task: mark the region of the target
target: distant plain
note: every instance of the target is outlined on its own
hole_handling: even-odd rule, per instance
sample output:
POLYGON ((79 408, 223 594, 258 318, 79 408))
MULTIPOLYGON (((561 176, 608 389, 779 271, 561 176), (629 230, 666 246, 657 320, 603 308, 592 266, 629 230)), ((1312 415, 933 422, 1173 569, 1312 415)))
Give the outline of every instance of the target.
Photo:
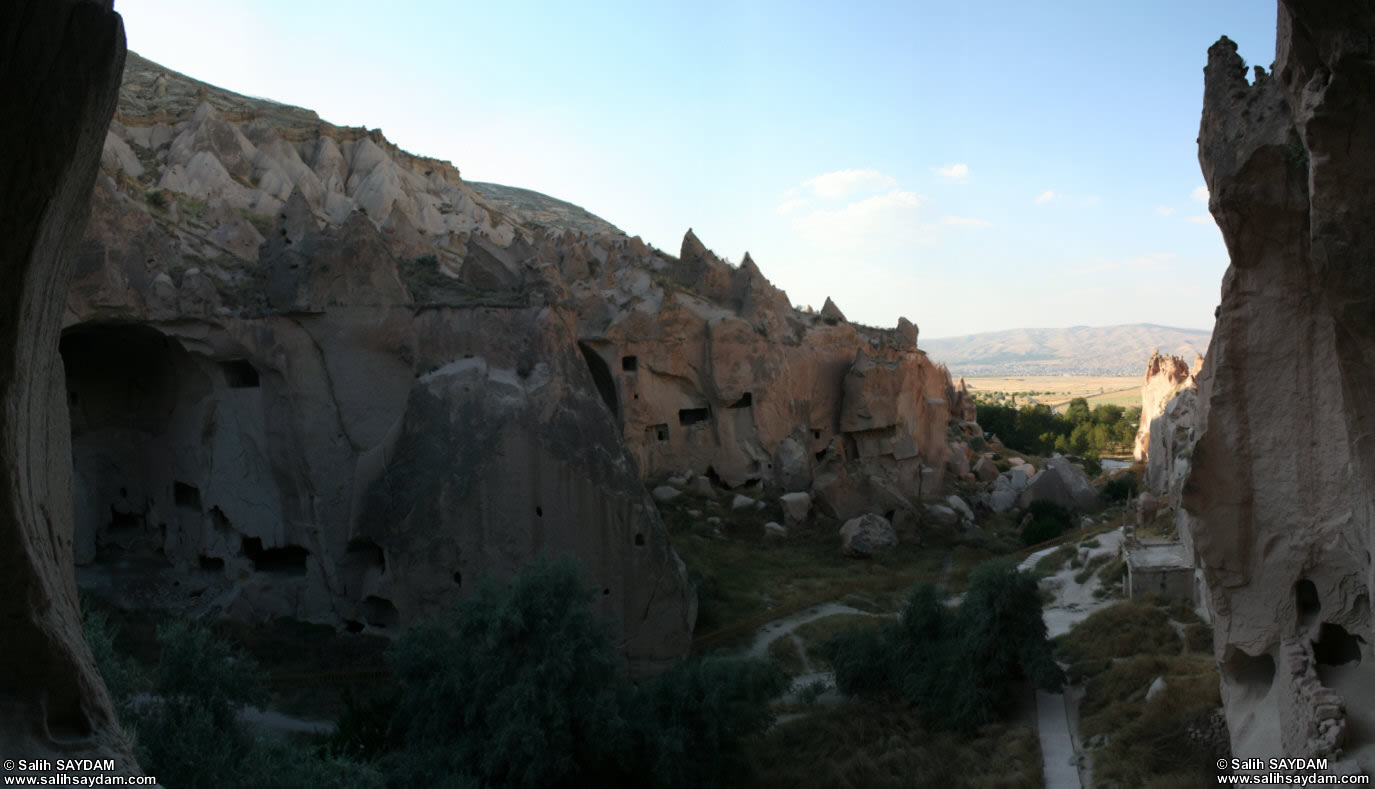
MULTIPOLYGON (((1128 407, 1140 405, 1140 390, 1143 380, 1138 376, 1050 376, 1037 376, 966 377, 965 381, 971 392, 978 396, 986 396, 998 391, 1006 394, 1029 393, 1037 402, 1055 407, 1066 405, 1075 397, 1086 397, 1091 407, 1106 404, 1128 407)), ((1018 395, 1018 405, 1027 404, 1026 395, 1018 395)))

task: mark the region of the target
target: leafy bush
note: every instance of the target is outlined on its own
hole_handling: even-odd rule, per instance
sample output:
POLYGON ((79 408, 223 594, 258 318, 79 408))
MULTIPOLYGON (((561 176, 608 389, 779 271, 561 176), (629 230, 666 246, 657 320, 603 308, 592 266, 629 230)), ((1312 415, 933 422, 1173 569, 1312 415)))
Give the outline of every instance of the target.
POLYGON ((396 706, 386 740, 392 749, 379 760, 392 782, 403 786, 460 784, 518 786, 633 784, 652 774, 654 786, 693 786, 739 781, 748 767, 741 748, 743 738, 763 730, 773 721, 768 702, 786 690, 787 678, 769 661, 713 657, 688 661, 637 688, 626 678, 608 632, 591 609, 592 594, 574 561, 541 561, 506 587, 489 583, 443 620, 414 628, 398 641, 392 653, 396 706))
POLYGON ((145 199, 148 204, 153 207, 160 210, 167 208, 168 202, 167 197, 163 190, 159 189, 153 189, 145 192, 145 199))
POLYGON ((254 739, 237 720, 243 704, 261 702, 264 696, 258 668, 249 659, 236 654, 201 622, 175 621, 158 629, 160 657, 153 674, 150 699, 128 706, 126 718, 134 730, 138 757, 143 768, 167 785, 179 787, 327 787, 367 789, 384 785, 377 770, 343 756, 322 754, 288 743, 271 743, 254 739))
POLYGON ((1102 491, 1102 496, 1110 501, 1125 501, 1137 492, 1137 477, 1132 471, 1127 471, 1107 482, 1102 491))
POLYGON ((1031 503, 1027 510, 1032 519, 1021 534, 1024 545, 1036 545, 1055 538, 1072 528, 1073 523, 1071 513, 1063 507, 1048 500, 1039 500, 1031 503))
POLYGON ((900 620, 877 631, 855 631, 837 634, 823 648, 834 668, 837 686, 843 693, 871 697, 900 696, 934 727, 971 733, 1008 712, 1012 686, 1025 678, 1045 690, 1059 689, 1063 679, 1048 642, 1035 580, 1007 562, 994 561, 981 564, 971 574, 965 598, 957 613, 950 610, 936 586, 924 585, 912 590, 900 620))

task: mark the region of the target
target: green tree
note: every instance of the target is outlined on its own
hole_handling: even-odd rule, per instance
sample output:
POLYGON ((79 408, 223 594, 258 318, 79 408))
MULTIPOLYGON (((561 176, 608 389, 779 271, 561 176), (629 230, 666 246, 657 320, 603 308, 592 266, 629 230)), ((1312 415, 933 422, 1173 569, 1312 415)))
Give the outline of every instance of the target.
POLYGON ((950 613, 938 588, 926 584, 913 590, 899 620, 876 631, 853 631, 832 637, 822 648, 835 670, 837 685, 842 692, 870 696, 900 695, 933 727, 969 732, 1006 715, 1012 707, 1013 686, 1026 678, 1044 690, 1057 690, 1064 682, 1047 638, 1036 581, 1009 562, 985 562, 971 574, 967 593, 957 613, 950 613))
POLYGON ((688 661, 638 687, 627 679, 606 627, 592 611, 593 592, 583 580, 576 561, 540 561, 508 585, 488 583, 442 620, 412 628, 392 649, 395 707, 382 764, 392 784, 411 786, 525 786, 638 785, 649 775, 656 786, 720 785, 740 781, 748 769, 741 741, 766 729, 773 719, 768 704, 786 688, 786 677, 768 661, 713 657, 688 661))
POLYGON ((1090 420, 1090 410, 1086 399, 1082 397, 1077 397, 1072 399, 1064 414, 1065 420, 1073 425, 1079 425, 1090 420))
POLYGON ((477 784, 532 787, 553 785, 617 774, 617 757, 628 749, 634 732, 625 716, 630 688, 618 677, 619 663, 607 631, 590 608, 591 591, 572 562, 541 562, 507 586, 485 583, 473 598, 461 602, 448 619, 415 626, 395 645, 391 657, 397 692, 393 728, 404 749, 383 760, 395 780, 406 785, 444 785, 461 777, 477 784))

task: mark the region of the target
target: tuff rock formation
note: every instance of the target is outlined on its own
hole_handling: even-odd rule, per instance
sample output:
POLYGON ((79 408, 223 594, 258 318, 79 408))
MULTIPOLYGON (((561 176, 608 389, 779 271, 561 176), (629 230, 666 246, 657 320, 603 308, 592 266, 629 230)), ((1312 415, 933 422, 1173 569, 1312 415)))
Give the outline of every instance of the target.
POLYGON ((0 751, 6 758, 6 776, 14 759, 115 758, 118 772, 137 772, 137 765, 119 733, 110 701, 83 638, 71 563, 72 538, 71 465, 63 380, 57 354, 62 298, 87 211, 106 126, 112 114, 126 47, 122 23, 107 0, 12 0, 0 12, 0 98, 8 120, 0 126, 0 368, 0 751))
POLYGON ((1329 1, 1280 2, 1276 59, 1270 74, 1257 66, 1250 84, 1236 45, 1224 37, 1208 50, 1199 157, 1211 196, 1209 204, 1231 255, 1213 338, 1200 379, 1191 464, 1182 483, 1180 528, 1207 583, 1233 751, 1238 756, 1324 756, 1375 770, 1375 657, 1371 654, 1372 510, 1375 500, 1375 273, 1375 214, 1375 12, 1368 5, 1329 1))
POLYGON ((489 577, 508 577, 541 553, 574 553, 598 591, 596 602, 637 674, 663 667, 688 650, 697 599, 578 345, 578 323, 546 242, 488 206, 448 164, 399 152, 377 132, 333 127, 303 110, 245 98, 206 86, 131 55, 68 300, 62 350, 67 376, 76 494, 75 556, 81 582, 127 603, 258 620, 289 616, 387 635, 438 612, 489 577))
POLYGON ((738 266, 720 259, 689 230, 675 258, 575 207, 523 190, 466 184, 451 164, 400 152, 375 130, 336 127, 303 110, 231 94, 131 55, 67 306, 63 342, 76 469, 76 553, 81 581, 132 602, 257 619, 284 615, 388 634, 436 612, 487 576, 510 574, 542 551, 578 554, 635 668, 651 671, 686 651, 695 618, 695 596, 645 486, 671 477, 707 496, 764 488, 805 494, 826 514, 841 521, 877 511, 914 519, 923 497, 944 495, 945 480, 969 472, 964 436, 979 435, 969 392, 916 346, 917 330, 909 321, 887 331, 854 326, 835 311, 799 313, 746 254, 738 266))
POLYGON ((1150 445, 1151 422, 1163 413, 1167 404, 1180 392, 1186 388, 1197 389, 1197 375, 1203 364, 1202 354, 1195 358, 1192 368, 1181 357, 1162 355, 1157 348, 1148 361, 1141 391, 1142 399, 1142 411, 1134 446, 1134 457, 1138 463, 1147 459, 1150 445))

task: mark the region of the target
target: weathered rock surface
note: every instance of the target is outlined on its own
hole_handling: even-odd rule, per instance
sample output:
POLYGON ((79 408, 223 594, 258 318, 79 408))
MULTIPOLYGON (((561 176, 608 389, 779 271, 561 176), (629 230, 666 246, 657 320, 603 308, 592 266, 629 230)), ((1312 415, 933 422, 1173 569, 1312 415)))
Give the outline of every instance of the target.
POLYGON ((387 634, 438 611, 489 575, 508 575, 543 550, 571 551, 580 557, 634 667, 649 670, 687 650, 696 598, 642 481, 672 478, 699 497, 755 497, 762 488, 807 493, 823 513, 843 521, 869 511, 914 514, 923 497, 942 496, 951 425, 977 436, 969 392, 916 347, 916 326, 881 331, 848 324, 833 306, 821 316, 798 312, 747 254, 738 266, 721 260, 689 230, 676 259, 572 206, 521 190, 469 187, 451 164, 402 152, 375 130, 336 127, 306 110, 238 96, 131 55, 67 304, 63 350, 69 384, 77 500, 76 553, 83 581, 135 602, 252 619, 285 615, 387 634), (119 553, 162 567, 152 583, 133 584, 109 558, 119 553))
POLYGON ((1345 756, 1369 770, 1375 767, 1368 698, 1375 681, 1371 671, 1372 506, 1375 502, 1375 294, 1375 237, 1368 231, 1375 223, 1375 14, 1368 6, 1334 2, 1281 2, 1273 73, 1257 67, 1251 84, 1235 44, 1223 37, 1209 49, 1199 144, 1212 211, 1231 255, 1216 326, 1199 383, 1195 445, 1181 490, 1180 528, 1206 581, 1234 755, 1345 756), (1320 711, 1347 693, 1356 699, 1334 723, 1320 711))
MULTIPOLYGON (((1045 467, 1028 480, 1019 498, 1019 504, 1024 507, 1035 501, 1050 501, 1072 511, 1094 513, 1102 509, 1102 502, 1087 475, 1078 467, 1065 458, 1058 455, 1046 462, 1045 467)), ((1013 488, 1017 487, 1016 479, 1028 466, 1024 465, 1012 470, 1013 488)))
POLYGON ((1134 457, 1139 462, 1148 459, 1152 421, 1163 413, 1167 404, 1184 389, 1197 389, 1196 377, 1203 364, 1203 356, 1197 356, 1191 369, 1181 357, 1161 355, 1157 348, 1148 361, 1142 388, 1142 411, 1134 446, 1134 457))
POLYGON ((847 555, 860 558, 870 558, 876 553, 891 550, 897 546, 898 538, 891 523, 884 517, 873 514, 865 514, 844 523, 840 530, 843 552, 847 555))
POLYGON ((88 215, 92 182, 100 162, 105 127, 113 113, 126 46, 122 23, 108 0, 13 0, 0 15, 0 101, 8 121, 0 125, 0 752, 7 757, 3 775, 16 775, 12 759, 114 759, 119 773, 137 772, 137 766, 119 731, 108 696, 84 639, 72 571, 71 460, 63 380, 56 352, 61 320, 61 296, 70 277, 72 254, 88 215))

